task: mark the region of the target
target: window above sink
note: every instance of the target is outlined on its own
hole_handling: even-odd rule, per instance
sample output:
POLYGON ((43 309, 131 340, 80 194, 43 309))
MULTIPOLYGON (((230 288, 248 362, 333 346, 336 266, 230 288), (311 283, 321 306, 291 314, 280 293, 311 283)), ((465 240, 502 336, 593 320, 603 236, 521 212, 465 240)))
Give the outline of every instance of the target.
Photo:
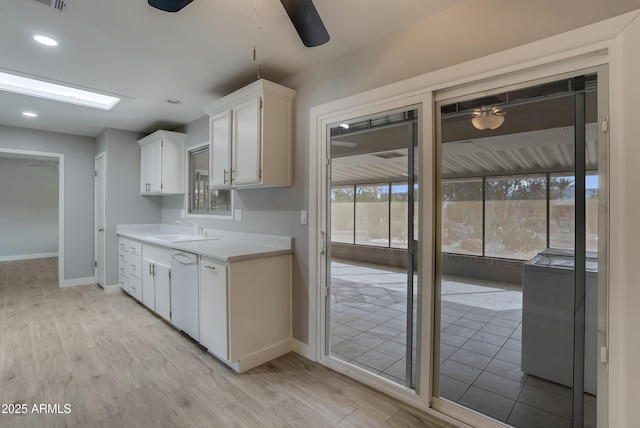
POLYGON ((187 216, 194 217, 206 217, 232 219, 232 190, 228 189, 210 189, 210 144, 207 142, 187 148, 188 188, 186 203, 186 208, 187 216))

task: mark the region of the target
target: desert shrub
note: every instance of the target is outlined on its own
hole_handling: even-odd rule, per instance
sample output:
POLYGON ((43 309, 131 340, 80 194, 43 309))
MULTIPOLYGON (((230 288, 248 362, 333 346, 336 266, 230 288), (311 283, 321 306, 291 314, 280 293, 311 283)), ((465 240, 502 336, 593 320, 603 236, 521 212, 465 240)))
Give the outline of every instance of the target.
POLYGON ((534 230, 524 225, 522 225, 515 223, 505 225, 501 229, 501 240, 506 249, 516 252, 528 252, 534 250, 544 248, 544 241, 538 236, 534 230))
POLYGON ((468 238, 462 240, 460 244, 460 248, 466 251, 474 253, 481 253, 482 251, 482 240, 480 239, 468 238))

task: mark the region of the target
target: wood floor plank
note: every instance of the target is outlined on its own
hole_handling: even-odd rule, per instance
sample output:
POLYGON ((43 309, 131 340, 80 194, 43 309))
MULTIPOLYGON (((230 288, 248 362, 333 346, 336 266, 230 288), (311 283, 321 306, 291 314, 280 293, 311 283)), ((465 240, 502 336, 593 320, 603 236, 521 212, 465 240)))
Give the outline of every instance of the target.
POLYGON ((96 285, 62 288, 57 287, 57 259, 41 259, 32 261, 0 262, 0 403, 71 405, 70 414, 0 415, 0 427, 38 427, 178 427, 182 428, 211 427, 257 428, 272 427, 435 427, 442 428, 450 426, 312 361, 291 353, 241 374, 237 374, 198 345, 124 293, 106 294, 96 285))
POLYGON ((342 428, 382 428, 387 427, 384 421, 379 420, 372 416, 358 409, 357 409, 342 420, 338 425, 342 428))

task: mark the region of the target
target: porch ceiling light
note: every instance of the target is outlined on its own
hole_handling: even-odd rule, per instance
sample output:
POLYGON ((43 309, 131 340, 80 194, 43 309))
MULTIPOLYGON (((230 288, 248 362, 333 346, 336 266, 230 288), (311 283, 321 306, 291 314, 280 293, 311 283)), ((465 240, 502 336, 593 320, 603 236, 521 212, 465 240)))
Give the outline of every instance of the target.
POLYGON ((62 102, 74 104, 82 106, 106 110, 111 110, 121 99, 116 97, 74 88, 62 85, 10 74, 4 72, 0 72, 0 90, 62 102))
POLYGON ((505 113, 502 109, 495 107, 485 107, 483 106, 472 113, 473 116, 471 120, 472 124, 476 129, 483 130, 492 129, 490 130, 496 129, 504 123, 505 117, 504 118, 505 113))

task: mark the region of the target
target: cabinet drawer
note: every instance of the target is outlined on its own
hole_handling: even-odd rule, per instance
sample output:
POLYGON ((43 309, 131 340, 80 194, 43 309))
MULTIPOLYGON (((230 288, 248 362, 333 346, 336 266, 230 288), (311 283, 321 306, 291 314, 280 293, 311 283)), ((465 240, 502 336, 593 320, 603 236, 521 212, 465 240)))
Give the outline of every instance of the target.
POLYGON ((141 242, 133 241, 129 241, 128 250, 129 253, 135 255, 141 256, 142 254, 142 244, 141 242))
POLYGON ((129 240, 124 238, 119 238, 119 250, 121 251, 128 252, 129 250, 129 240))
POLYGON ((129 257, 128 253, 121 250, 119 252, 119 265, 121 266, 125 265, 129 263, 129 257))
POLYGON ((131 276, 129 277, 134 276, 140 279, 142 278, 142 257, 138 256, 134 256, 130 255, 129 258, 129 270, 128 275, 131 276))
POLYGON ((128 277, 125 276, 121 274, 119 277, 119 284, 121 288, 125 291, 129 292, 129 284, 128 277))
POLYGON ((141 279, 132 276, 131 278, 130 276, 128 283, 129 289, 129 293, 135 298, 139 301, 142 301, 142 283, 141 279))
POLYGON ((121 264, 119 267, 119 276, 122 277, 129 278, 130 266, 128 263, 123 265, 121 264))

